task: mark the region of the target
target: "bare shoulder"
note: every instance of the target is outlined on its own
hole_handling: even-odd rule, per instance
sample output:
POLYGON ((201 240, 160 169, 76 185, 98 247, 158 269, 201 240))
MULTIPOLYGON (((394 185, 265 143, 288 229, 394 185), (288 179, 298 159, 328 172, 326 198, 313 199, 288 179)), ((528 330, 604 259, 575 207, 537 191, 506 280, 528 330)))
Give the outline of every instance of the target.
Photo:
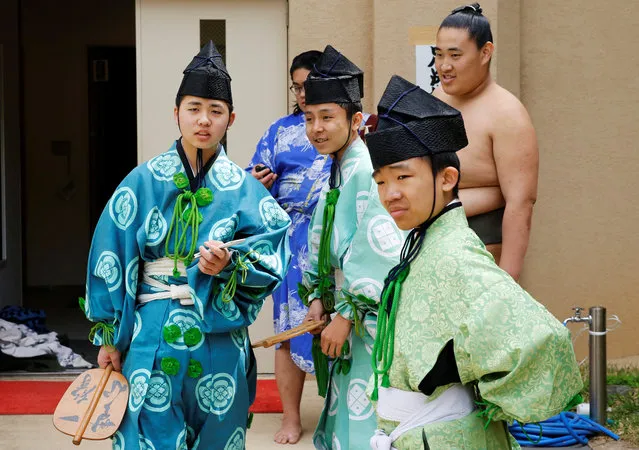
POLYGON ((488 104, 495 119, 495 123, 504 126, 522 128, 532 127, 532 122, 529 114, 524 106, 518 98, 510 92, 497 84, 495 82, 486 93, 485 100, 488 104))

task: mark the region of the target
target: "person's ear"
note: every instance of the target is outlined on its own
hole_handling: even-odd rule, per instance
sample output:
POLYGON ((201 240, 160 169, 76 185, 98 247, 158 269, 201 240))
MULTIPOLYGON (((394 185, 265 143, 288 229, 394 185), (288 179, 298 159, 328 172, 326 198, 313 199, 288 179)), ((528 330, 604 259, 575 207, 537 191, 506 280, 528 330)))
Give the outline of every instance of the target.
POLYGON ((494 52, 494 44, 489 41, 484 44, 480 51, 481 54, 482 64, 486 64, 490 62, 492 58, 492 56, 494 52))
POLYGON ((231 127, 234 122, 235 118, 236 117, 235 112, 231 112, 229 116, 229 121, 227 126, 227 130, 231 127))
POLYGON ((442 187, 441 187, 444 192, 452 192, 454 188, 457 184, 459 179, 459 174, 458 170, 451 166, 448 166, 442 170, 441 175, 442 183, 442 187))
POLYGON ((174 119, 177 125, 179 126, 179 122, 178 115, 179 111, 177 106, 175 106, 174 109, 174 119))
POLYGON ((357 112, 353 115, 352 122, 352 130, 358 133, 363 121, 363 116, 362 112, 357 112))

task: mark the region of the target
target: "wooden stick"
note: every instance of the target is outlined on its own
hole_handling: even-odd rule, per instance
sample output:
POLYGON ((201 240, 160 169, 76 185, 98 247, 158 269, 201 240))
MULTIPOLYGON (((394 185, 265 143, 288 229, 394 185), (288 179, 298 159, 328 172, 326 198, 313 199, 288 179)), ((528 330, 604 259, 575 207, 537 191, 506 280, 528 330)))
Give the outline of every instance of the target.
POLYGON ((267 348, 278 343, 286 341, 292 338, 321 327, 325 323, 322 321, 310 321, 303 323, 297 327, 288 330, 273 336, 267 338, 252 344, 252 348, 261 347, 267 348))
POLYGON ((107 383, 110 375, 113 370, 113 366, 110 362, 104 372, 99 382, 95 392, 81 422, 72 442, 76 445, 80 445, 82 438, 91 418, 94 413, 100 399, 107 383))
MULTIPOLYGON (((221 244, 218 248, 223 249, 235 245, 243 243, 246 239, 236 239, 238 240, 234 240, 226 242, 221 244)), ((201 257, 201 256, 200 252, 196 252, 193 256, 193 259, 196 259, 201 257)))

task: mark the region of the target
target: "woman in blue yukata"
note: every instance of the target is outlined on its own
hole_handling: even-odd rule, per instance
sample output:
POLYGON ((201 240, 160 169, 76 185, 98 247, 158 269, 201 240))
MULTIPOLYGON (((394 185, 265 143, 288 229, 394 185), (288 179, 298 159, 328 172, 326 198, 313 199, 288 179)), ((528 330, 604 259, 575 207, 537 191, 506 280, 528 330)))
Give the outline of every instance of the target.
MULTIPOLYGON (((247 170, 267 188, 293 221, 288 233, 292 258, 285 280, 273 294, 274 306, 274 327, 277 334, 300 325, 308 312, 297 293, 297 285, 301 282, 303 270, 307 269, 308 252, 307 243, 309 222, 318 200, 318 195, 330 175, 331 159, 324 155, 319 155, 306 136, 304 115, 305 105, 304 81, 321 55, 320 51, 312 50, 297 55, 293 60, 290 69, 292 84, 290 89, 295 95, 296 102, 293 113, 279 119, 271 125, 257 145, 256 151, 247 170)), ((312 336, 306 333, 281 344, 276 350, 275 363, 275 374, 283 408, 283 417, 281 427, 274 436, 275 441, 282 444, 296 444, 301 436, 300 405, 305 375, 314 371, 311 353, 312 336)))
POLYGON ((287 232, 291 219, 259 182, 227 158, 220 141, 234 121, 230 77, 215 46, 210 41, 186 68, 177 96, 174 114, 181 136, 170 149, 134 169, 122 182, 107 205, 97 226, 89 255, 86 298, 80 301, 87 318, 96 323, 89 338, 100 347, 98 362, 101 368, 110 363, 126 377, 130 386, 128 406, 120 426, 113 438, 113 448, 119 450, 194 450, 244 450, 249 407, 255 398, 256 378, 255 360, 246 328, 256 319, 264 300, 283 279, 288 262, 287 232), (239 239, 229 251, 220 244, 239 239))

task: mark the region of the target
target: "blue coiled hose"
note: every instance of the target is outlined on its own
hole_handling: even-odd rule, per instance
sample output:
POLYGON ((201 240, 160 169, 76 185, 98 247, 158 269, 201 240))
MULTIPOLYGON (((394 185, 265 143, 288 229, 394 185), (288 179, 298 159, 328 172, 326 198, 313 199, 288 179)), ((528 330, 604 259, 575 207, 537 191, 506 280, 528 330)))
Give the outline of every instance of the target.
POLYGON ((619 436, 597 423, 588 418, 576 414, 571 412, 563 412, 542 422, 538 423, 522 425, 516 421, 508 429, 522 447, 565 447, 578 444, 588 444, 588 438, 596 434, 604 433, 614 439, 619 441, 619 436))

